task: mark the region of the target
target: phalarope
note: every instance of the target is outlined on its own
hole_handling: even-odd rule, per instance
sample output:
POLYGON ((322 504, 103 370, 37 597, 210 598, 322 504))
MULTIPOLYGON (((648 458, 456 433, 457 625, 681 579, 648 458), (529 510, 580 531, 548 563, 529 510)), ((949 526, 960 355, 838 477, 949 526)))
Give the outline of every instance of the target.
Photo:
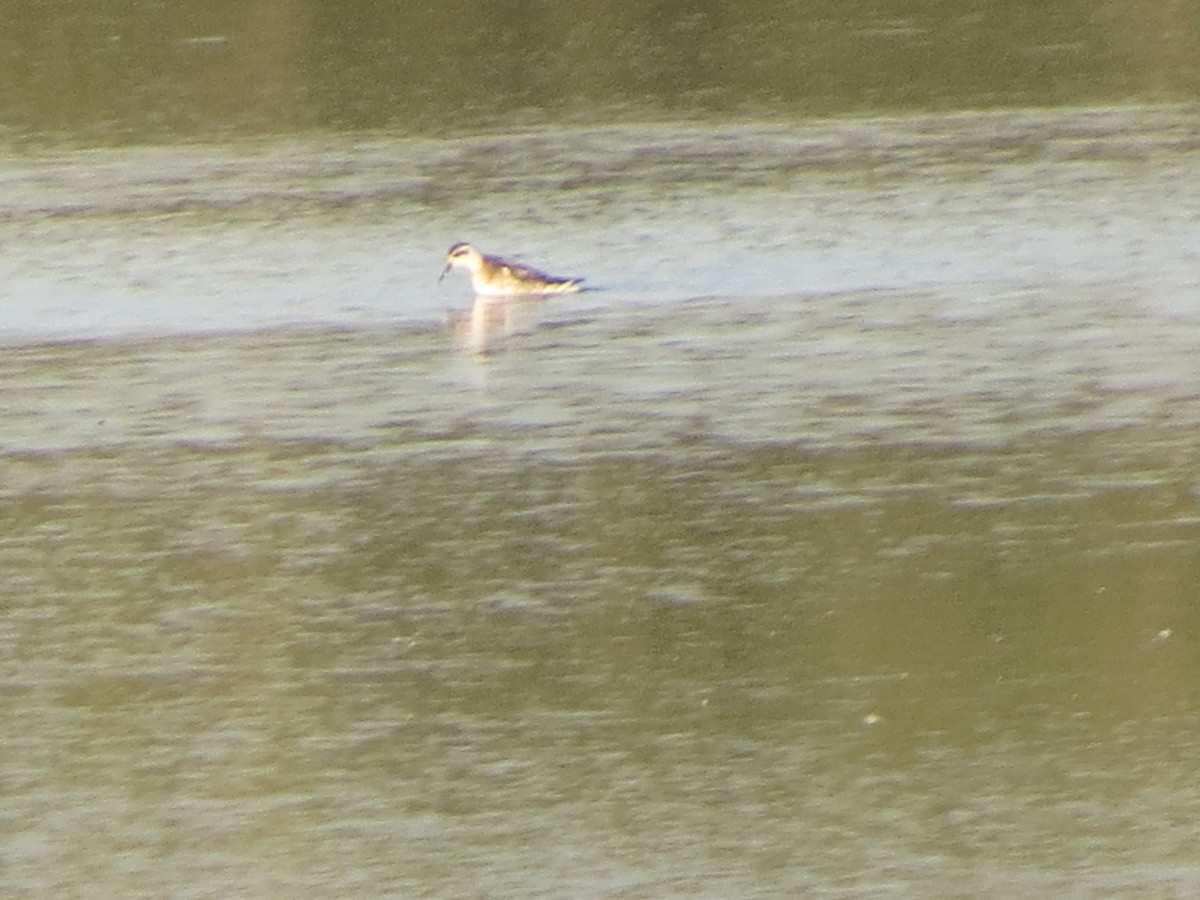
POLYGON ((581 279, 554 277, 525 265, 482 253, 470 244, 459 242, 450 247, 446 256, 446 265, 439 277, 440 282, 453 267, 464 268, 470 272, 473 288, 477 296, 490 297, 551 295, 577 292, 582 289, 581 279))

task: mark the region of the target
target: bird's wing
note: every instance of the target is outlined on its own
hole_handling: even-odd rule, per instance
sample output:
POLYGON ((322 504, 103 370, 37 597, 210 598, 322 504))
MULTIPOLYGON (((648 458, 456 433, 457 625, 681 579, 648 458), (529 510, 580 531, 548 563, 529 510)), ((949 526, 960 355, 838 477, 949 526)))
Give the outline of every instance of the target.
POLYGON ((502 264, 505 271, 515 277, 522 280, 531 279, 551 282, 561 280, 528 265, 510 262, 502 264))

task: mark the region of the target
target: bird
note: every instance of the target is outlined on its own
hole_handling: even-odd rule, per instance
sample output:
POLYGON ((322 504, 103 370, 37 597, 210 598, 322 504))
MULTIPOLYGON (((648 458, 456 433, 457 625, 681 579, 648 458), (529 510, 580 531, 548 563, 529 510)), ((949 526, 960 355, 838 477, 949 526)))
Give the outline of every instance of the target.
POLYGON ((463 268, 470 272, 473 289, 478 297, 503 297, 542 296, 574 293, 583 289, 582 279, 552 276, 526 265, 483 253, 470 244, 458 241, 450 247, 446 255, 446 265, 438 279, 439 283, 452 268, 463 268))

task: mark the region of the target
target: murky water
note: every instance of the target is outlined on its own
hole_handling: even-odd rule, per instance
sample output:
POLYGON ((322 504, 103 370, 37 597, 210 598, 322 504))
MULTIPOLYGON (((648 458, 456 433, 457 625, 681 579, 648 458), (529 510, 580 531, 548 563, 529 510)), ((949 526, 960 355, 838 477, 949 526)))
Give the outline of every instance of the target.
POLYGON ((456 322, 10 346, 3 366, 3 559, 4 881, 15 894, 380 896, 979 895, 1187 895, 1200 884, 1193 848, 1200 819, 1197 571, 1200 560, 1200 324, 1126 285, 979 285, 635 303, 616 294, 474 311, 456 322))
POLYGON ((926 0, 871 3, 759 0, 731 4, 628 0, 566 0, 538 5, 455 0, 434 4, 382 4, 368 0, 213 0, 169 5, 148 0, 109 0, 102 4, 57 4, 12 0, 0 10, 0 58, 8 61, 0 85, 0 138, 112 142, 213 139, 310 128, 435 134, 532 126, 737 115, 759 118, 1044 106, 1193 101, 1200 97, 1200 11, 1185 0, 1034 3, 1004 0, 969 6, 926 0))
POLYGON ((602 308, 634 302, 673 302, 701 296, 776 297, 958 284, 965 307, 979 285, 1103 285, 1114 297, 1176 313, 1194 310, 1200 206, 1200 121, 1191 109, 1133 107, 778 124, 617 126, 426 141, 367 135, 267 140, 212 146, 103 149, 3 158, 5 190, 0 198, 0 274, 8 301, 0 309, 0 338, 121 336, 133 333, 193 333, 287 326, 377 327, 401 320, 431 322, 467 305, 468 287, 460 280, 435 283, 447 245, 463 238, 607 289, 579 302, 602 308))
POLYGON ((429 29, 402 13, 370 25, 352 3, 337 16, 288 0, 176 16, 131 4, 42 12, 0 32, 19 68, 0 88, 0 342, 0 723, 0 884, 13 896, 329 897, 1188 896, 1200 891, 1200 388, 1200 129, 1193 107, 1148 104, 802 120, 797 111, 992 105, 1186 94, 1196 80, 1191 13, 1170 5, 1148 16, 1120 3, 1074 19, 996 3, 987 14, 814 7, 802 20, 776 3, 731 14, 614 4, 602 23, 556 3, 532 17, 429 29), (464 237, 604 289, 550 302, 471 304, 464 279, 435 283, 446 245, 464 237), (533 68, 503 64, 541 31, 570 30, 533 68), (44 50, 75 33, 74 68, 44 50), (498 97, 521 111, 510 120, 484 115, 498 97))

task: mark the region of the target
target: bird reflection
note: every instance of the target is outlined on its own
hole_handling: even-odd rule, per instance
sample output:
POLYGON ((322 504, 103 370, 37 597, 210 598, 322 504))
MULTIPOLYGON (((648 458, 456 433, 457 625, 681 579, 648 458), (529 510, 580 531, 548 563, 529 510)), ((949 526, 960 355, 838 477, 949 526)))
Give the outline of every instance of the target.
POLYGON ((492 353, 500 349, 513 337, 533 332, 538 326, 546 302, 542 299, 501 298, 477 296, 469 309, 453 311, 450 315, 450 328, 456 344, 462 350, 478 354, 492 353))

